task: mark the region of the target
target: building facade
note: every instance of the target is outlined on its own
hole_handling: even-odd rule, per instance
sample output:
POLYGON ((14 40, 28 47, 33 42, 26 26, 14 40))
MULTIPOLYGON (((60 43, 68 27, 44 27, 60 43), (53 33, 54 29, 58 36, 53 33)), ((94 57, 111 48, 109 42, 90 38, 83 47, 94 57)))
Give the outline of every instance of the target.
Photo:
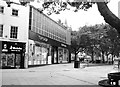
POLYGON ((69 30, 65 27, 63 25, 59 24, 44 14, 38 9, 37 9, 32 6, 30 6, 29 21, 29 32, 28 51, 29 60, 28 65, 35 65, 48 64, 61 63, 65 63, 70 62, 70 55, 69 48, 71 44, 71 34, 70 30, 69 30))
POLYGON ((28 38, 28 33, 29 15, 28 16, 24 14, 29 14, 29 8, 30 7, 25 7, 20 5, 12 4, 11 3, 11 7, 8 7, 5 1, 0 0, 0 53, 1 63, 0 63, 2 67, 2 68, 7 67, 16 68, 14 67, 19 67, 24 68, 24 61, 25 57, 26 45, 28 38))
POLYGON ((7 67, 11 67, 15 68, 18 67, 23 68, 27 68, 30 66, 41 65, 46 64, 65 63, 69 62, 71 61, 70 54, 71 54, 69 50, 71 43, 71 34, 70 30, 54 21, 50 18, 44 14, 38 9, 30 5, 24 6, 23 6, 16 4, 11 4, 10 8, 9 6, 8 8, 7 5, 5 1, 0 1, 0 19, 3 19, 1 20, 0 21, 0 46, 3 48, 0 48, 0 50, 1 64, 2 68, 7 67))

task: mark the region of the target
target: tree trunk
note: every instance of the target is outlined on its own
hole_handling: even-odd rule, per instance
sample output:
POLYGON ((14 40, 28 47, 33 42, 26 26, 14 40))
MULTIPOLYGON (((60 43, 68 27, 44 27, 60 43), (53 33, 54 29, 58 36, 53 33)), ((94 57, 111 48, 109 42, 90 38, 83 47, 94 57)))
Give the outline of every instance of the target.
POLYGON ((114 56, 113 51, 112 53, 112 65, 114 62, 113 60, 114 56))
POLYGON ((111 12, 105 2, 97 2, 98 9, 101 14, 104 18, 105 22, 106 22, 112 26, 112 27, 116 28, 116 29, 120 35, 120 19, 111 12))
POLYGON ((92 51, 92 54, 91 59, 92 57, 92 62, 94 62, 94 51, 92 51))
POLYGON ((108 64, 108 55, 110 54, 106 53, 107 61, 108 64))
POLYGON ((102 59, 103 63, 105 63, 104 56, 104 51, 102 51, 102 59))

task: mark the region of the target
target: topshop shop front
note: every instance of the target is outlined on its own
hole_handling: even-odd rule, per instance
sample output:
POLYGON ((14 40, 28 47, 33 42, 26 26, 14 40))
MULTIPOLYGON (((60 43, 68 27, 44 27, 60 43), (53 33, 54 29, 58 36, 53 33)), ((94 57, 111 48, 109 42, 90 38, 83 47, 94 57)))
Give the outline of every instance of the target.
POLYGON ((28 66, 44 65, 49 64, 53 64, 64 63, 68 63, 70 61, 69 58, 70 53, 69 50, 69 46, 66 44, 56 41, 52 39, 38 34, 34 32, 30 31, 29 34, 28 49, 28 66))

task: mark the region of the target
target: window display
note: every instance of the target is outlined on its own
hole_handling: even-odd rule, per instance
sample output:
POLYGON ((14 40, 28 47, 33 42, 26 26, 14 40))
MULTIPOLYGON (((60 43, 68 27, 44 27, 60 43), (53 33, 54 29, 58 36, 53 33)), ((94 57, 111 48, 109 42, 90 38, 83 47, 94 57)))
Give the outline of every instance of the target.
POLYGON ((9 66, 14 67, 15 63, 14 61, 15 59, 15 55, 13 54, 8 54, 6 55, 7 61, 7 66, 9 66))
POLYGON ((49 48, 48 50, 49 45, 44 43, 37 42, 35 43, 30 43, 29 50, 29 65, 34 65, 47 64, 48 62, 48 56, 49 50, 48 52, 49 48), (33 56, 32 54, 33 52, 33 56))
POLYGON ((14 67, 15 63, 14 61, 15 59, 15 54, 8 54, 2 53, 1 56, 1 61, 2 67, 7 67, 5 66, 14 67))

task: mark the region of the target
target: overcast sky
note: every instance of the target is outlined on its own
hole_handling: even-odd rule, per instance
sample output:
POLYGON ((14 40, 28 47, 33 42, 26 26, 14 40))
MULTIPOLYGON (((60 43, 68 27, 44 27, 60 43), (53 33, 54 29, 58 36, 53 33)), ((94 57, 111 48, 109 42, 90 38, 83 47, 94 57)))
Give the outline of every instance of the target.
MULTIPOLYGON (((92 5, 94 6, 87 11, 79 10, 78 12, 68 11, 61 12, 59 15, 51 14, 53 15, 49 16, 55 20, 61 19, 63 23, 64 22, 65 22, 66 19, 68 24, 68 25, 72 27, 72 30, 78 30, 78 28, 83 26, 86 25, 93 25, 98 24, 105 23, 104 19, 103 18, 100 14, 97 8, 97 5, 92 5)), ((120 1, 120 0, 111 0, 109 4, 108 5, 108 6, 113 13, 117 16, 118 16, 118 1, 120 1)))

